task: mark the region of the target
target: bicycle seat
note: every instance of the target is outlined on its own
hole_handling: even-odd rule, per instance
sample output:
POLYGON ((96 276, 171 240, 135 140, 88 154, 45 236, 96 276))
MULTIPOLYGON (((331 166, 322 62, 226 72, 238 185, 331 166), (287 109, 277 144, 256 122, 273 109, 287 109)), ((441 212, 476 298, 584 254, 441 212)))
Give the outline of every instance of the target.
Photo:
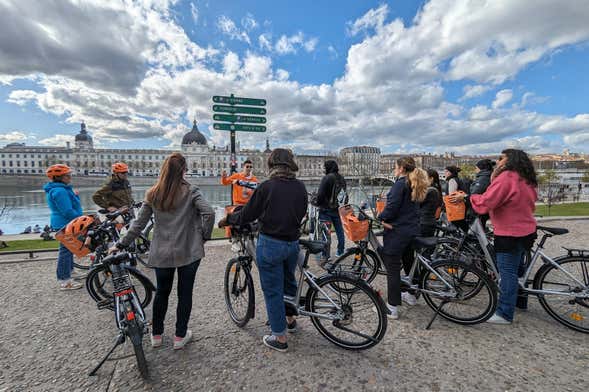
POLYGON ((417 237, 413 239, 412 245, 415 249, 430 248, 431 248, 436 246, 438 241, 438 237, 417 237))
POLYGON ((456 233, 458 230, 459 229, 455 226, 447 226, 437 225, 436 228, 441 231, 448 234, 456 233))
POLYGON ((312 254, 316 254, 321 252, 325 250, 326 243, 321 241, 313 241, 309 240, 299 239, 299 244, 309 251, 312 254))
POLYGON ((564 228, 554 228, 541 226, 537 226, 537 230, 541 230, 552 234, 555 235, 560 235, 569 233, 569 230, 564 228))

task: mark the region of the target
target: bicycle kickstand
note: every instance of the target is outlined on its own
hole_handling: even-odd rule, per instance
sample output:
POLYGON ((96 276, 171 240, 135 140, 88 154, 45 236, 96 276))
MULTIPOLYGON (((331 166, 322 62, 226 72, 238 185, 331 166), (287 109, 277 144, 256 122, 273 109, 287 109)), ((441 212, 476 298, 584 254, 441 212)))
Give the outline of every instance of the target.
POLYGON ((123 333, 119 334, 114 345, 101 361, 89 374, 89 376, 95 376, 97 371, 98 371, 115 349, 125 341, 125 337, 123 333))
POLYGON ((430 321, 426 327, 425 330, 429 330, 431 327, 433 323, 439 314, 442 308, 445 304, 449 302, 449 301, 444 300, 446 301, 442 301, 442 303, 438 306, 436 311, 432 317, 430 321))

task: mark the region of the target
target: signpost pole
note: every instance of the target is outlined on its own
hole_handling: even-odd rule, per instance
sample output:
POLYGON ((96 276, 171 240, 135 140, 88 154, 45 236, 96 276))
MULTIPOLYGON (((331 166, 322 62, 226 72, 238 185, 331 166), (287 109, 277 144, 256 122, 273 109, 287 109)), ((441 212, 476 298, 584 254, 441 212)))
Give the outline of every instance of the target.
MULTIPOLYGON (((236 132, 231 130, 230 135, 230 170, 230 175, 231 175, 237 172, 237 167, 236 150, 235 146, 236 142, 236 132)), ((234 185, 232 182, 231 189, 231 204, 234 205, 233 194, 233 189, 234 185)), ((234 97, 233 93, 230 97, 234 97)))

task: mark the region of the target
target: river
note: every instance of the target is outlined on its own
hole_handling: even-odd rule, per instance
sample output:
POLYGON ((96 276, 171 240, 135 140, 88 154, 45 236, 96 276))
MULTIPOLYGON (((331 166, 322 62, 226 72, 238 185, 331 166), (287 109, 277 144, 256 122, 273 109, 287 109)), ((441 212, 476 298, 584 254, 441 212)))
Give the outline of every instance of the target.
MULTIPOLYGON (((33 226, 37 224, 42 227, 49 223, 50 213, 45 200, 45 192, 41 189, 47 179, 40 177, 16 177, 0 176, 0 211, 3 205, 8 206, 0 219, 0 229, 6 234, 19 234, 28 226, 33 226)), ((205 198, 215 208, 217 221, 224 216, 224 206, 230 203, 230 186, 212 185, 219 180, 213 178, 203 179, 189 178, 190 182, 198 185, 205 198)), ((92 201, 92 195, 100 186, 105 178, 82 177, 84 178, 74 178, 73 183, 74 187, 79 193, 84 213, 94 213, 98 208, 92 201)), ((130 178, 135 200, 142 200, 146 191, 156 179, 150 178, 130 178)), ((350 202, 357 203, 368 198, 359 188, 350 188, 350 202)), ((316 183, 306 184, 309 191, 314 191, 318 188, 316 183)), ((374 193, 371 189, 368 193, 374 193)))

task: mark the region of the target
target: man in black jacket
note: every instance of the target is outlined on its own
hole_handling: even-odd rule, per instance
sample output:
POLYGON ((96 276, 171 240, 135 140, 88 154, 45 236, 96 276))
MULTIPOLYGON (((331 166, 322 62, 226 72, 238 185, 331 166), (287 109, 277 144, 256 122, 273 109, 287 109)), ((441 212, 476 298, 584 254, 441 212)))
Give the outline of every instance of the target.
MULTIPOLYGON (((338 240, 336 256, 342 255, 345 247, 345 238, 342 223, 338 211, 339 205, 347 203, 346 183, 344 178, 339 173, 339 168, 335 160, 327 160, 324 165, 326 175, 322 178, 317 195, 317 204, 320 208, 319 217, 320 221, 325 222, 330 222, 333 224, 338 240)), ((331 256, 324 253, 323 257, 327 259, 331 256)))
POLYGON ((277 148, 273 150, 268 159, 270 178, 258 186, 245 206, 240 210, 219 221, 219 227, 227 225, 244 225, 257 219, 260 224, 260 232, 257 243, 256 260, 272 334, 263 336, 263 343, 270 348, 280 351, 286 351, 288 347, 286 333, 296 331, 296 322, 292 316, 286 313, 284 302, 284 295, 295 297, 297 289, 295 273, 299 251, 300 224, 306 213, 308 202, 307 192, 304 183, 294 177, 298 167, 290 150, 277 148))

